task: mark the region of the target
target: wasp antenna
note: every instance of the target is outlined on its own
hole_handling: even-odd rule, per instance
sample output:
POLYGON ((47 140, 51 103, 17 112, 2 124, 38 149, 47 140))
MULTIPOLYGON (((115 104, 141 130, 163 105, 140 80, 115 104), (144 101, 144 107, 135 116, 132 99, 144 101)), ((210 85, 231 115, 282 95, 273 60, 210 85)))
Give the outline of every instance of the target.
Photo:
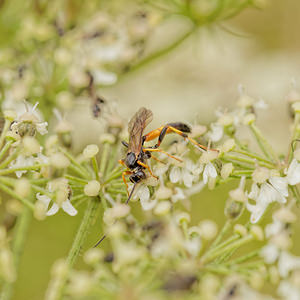
POLYGON ((128 204, 134 192, 135 188, 137 184, 138 183, 135 183, 132 189, 128 198, 126 202, 126 204, 128 204))
POLYGON ((98 246, 106 237, 105 233, 100 240, 94 245, 94 248, 98 246))

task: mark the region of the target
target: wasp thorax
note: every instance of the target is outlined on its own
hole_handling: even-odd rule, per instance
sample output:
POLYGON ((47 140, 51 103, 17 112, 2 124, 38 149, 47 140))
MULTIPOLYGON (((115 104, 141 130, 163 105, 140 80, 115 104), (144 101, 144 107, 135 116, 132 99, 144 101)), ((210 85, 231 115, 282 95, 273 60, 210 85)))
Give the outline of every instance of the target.
POLYGON ((135 153, 131 152, 130 151, 127 155, 125 162, 126 166, 129 168, 134 168, 136 164, 136 160, 137 160, 135 153))

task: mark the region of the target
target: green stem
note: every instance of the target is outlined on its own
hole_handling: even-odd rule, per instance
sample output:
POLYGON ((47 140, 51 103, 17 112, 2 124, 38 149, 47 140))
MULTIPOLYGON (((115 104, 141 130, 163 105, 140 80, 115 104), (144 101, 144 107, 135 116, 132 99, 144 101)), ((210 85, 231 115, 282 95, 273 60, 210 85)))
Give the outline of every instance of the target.
POLYGON ((258 144, 263 152, 267 158, 273 162, 278 162, 278 159, 270 144, 268 142, 264 137, 258 127, 253 123, 251 125, 250 123, 250 128, 254 135, 256 139, 258 144))
POLYGON ((46 164, 36 164, 32 166, 21 167, 17 168, 12 168, 8 169, 0 170, 0 176, 3 175, 9 174, 19 171, 26 171, 37 170, 43 167, 49 166, 46 164))
POLYGON ((176 48, 182 43, 190 36, 194 33, 197 28, 197 27, 194 23, 192 27, 188 32, 187 32, 180 37, 174 42, 162 49, 152 54, 141 60, 130 68, 127 74, 130 73, 134 72, 138 70, 144 66, 167 54, 176 48))
POLYGON ((248 156, 260 161, 264 162, 274 167, 274 164, 270 161, 265 159, 254 153, 249 152, 244 150, 234 149, 233 152, 234 152, 248 156))
MULTIPOLYGON (((24 207, 22 212, 20 216, 18 217, 16 227, 14 233, 14 238, 13 242, 12 249, 14 260, 15 270, 17 271, 18 270, 21 257, 22 253, 23 253, 26 237, 31 219, 32 219, 32 215, 30 210, 26 207, 24 207)), ((4 284, 1 296, 0 297, 1 300, 8 300, 12 298, 14 290, 15 282, 8 282, 4 284)))
POLYGON ((300 113, 296 112, 295 113, 295 117, 293 127, 292 140, 290 147, 289 153, 289 157, 288 162, 290 163, 292 161, 293 157, 293 142, 299 138, 299 132, 298 128, 300 121, 300 113))
POLYGON ((240 257, 230 261, 224 264, 225 265, 230 265, 230 266, 242 263, 255 257, 258 256, 258 255, 261 250, 261 249, 257 250, 256 250, 249 253, 240 257))
POLYGON ((8 131, 11 124, 11 121, 10 121, 6 119, 5 120, 5 121, 3 129, 1 133, 0 140, 0 148, 2 147, 7 131, 8 131))
POLYGON ((99 181, 99 170, 97 160, 95 156, 93 157, 92 158, 92 164, 95 174, 97 180, 99 181))
MULTIPOLYGON (((89 199, 88 204, 86 210, 74 240, 66 260, 67 265, 69 271, 73 267, 82 247, 84 242, 86 239, 89 232, 90 227, 95 217, 97 209, 99 202, 99 198, 94 197, 89 199)), ((61 300, 67 280, 69 272, 66 272, 60 279, 52 288, 51 293, 51 300, 61 300)))
POLYGON ((9 141, 8 140, 2 149, 0 153, 0 160, 2 159, 7 151, 10 147, 13 142, 14 141, 10 140, 9 141))
POLYGON ((210 253, 209 252, 200 259, 202 260, 200 260, 202 264, 205 264, 213 260, 219 256, 231 251, 235 249, 252 240, 253 240, 253 236, 252 235, 248 235, 244 237, 234 242, 233 242, 226 246, 216 250, 210 253))
POLYGON ((110 144, 108 143, 104 143, 103 150, 101 155, 100 170, 100 171, 102 178, 105 178, 105 175, 106 167, 108 159, 110 147, 110 144))
POLYGON ((211 245, 209 249, 213 248, 219 244, 225 235, 231 227, 232 226, 232 222, 231 220, 227 220, 224 225, 222 229, 219 233, 214 241, 211 245))
POLYGON ((20 148, 19 147, 15 149, 11 154, 7 156, 5 160, 0 164, 0 169, 3 169, 4 168, 12 162, 18 155, 20 151, 20 148))
MULTIPOLYGON (((20 201, 27 207, 33 211, 35 207, 29 200, 23 197, 21 197, 17 194, 11 189, 9 188, 5 185, 1 183, 0 184, 0 188, 1 190, 9 195, 14 198, 20 201)), ((0 179, 1 181, 1 177, 0 179)))

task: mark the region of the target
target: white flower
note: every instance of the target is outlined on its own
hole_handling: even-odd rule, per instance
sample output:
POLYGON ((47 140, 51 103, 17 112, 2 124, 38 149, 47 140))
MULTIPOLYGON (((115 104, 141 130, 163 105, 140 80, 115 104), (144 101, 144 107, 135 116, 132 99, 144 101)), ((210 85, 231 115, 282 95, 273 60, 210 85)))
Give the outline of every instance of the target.
POLYGON ((40 113, 38 113, 36 109, 38 104, 38 101, 32 108, 26 101, 24 104, 25 112, 21 111, 17 112, 18 116, 15 122, 15 123, 12 124, 11 128, 12 130, 16 130, 21 136, 27 133, 25 132, 19 132, 22 131, 22 124, 24 123, 28 123, 32 124, 33 128, 34 129, 42 135, 46 134, 48 132, 47 129, 48 124, 47 122, 43 122, 40 113))
POLYGON ((260 254, 264 259, 264 260, 267 264, 271 264, 275 262, 279 256, 280 253, 278 248, 276 245, 272 244, 269 244, 262 248, 261 252, 260 250, 260 254))
POLYGON ((209 126, 211 127, 211 131, 209 131, 207 135, 212 142, 216 142, 220 141, 223 136, 223 134, 224 130, 222 125, 217 123, 213 123, 209 126))
POLYGON ((286 177, 288 184, 292 185, 296 185, 296 184, 300 183, 300 162, 299 164, 295 158, 294 158, 291 163, 286 173, 287 175, 286 177))
POLYGON ((182 189, 178 187, 175 187, 175 189, 176 193, 171 196, 171 200, 174 204, 175 203, 181 200, 184 200, 186 197, 182 189))
POLYGON ((142 208, 146 211, 154 208, 157 202, 157 199, 151 200, 150 199, 150 193, 148 188, 145 184, 141 184, 138 189, 134 197, 135 198, 139 198, 141 203, 142 208))
POLYGON ((277 291, 278 293, 282 298, 282 299, 295 300, 300 300, 300 288, 292 284, 291 282, 287 281, 281 281, 279 287, 277 291))
MULTIPOLYGON (((65 212, 71 216, 75 216, 77 214, 77 210, 74 208, 69 199, 68 199, 63 202, 62 201, 61 207, 65 212)), ((51 198, 45 195, 43 195, 39 193, 37 193, 36 196, 37 200, 42 202, 47 210, 51 201, 51 198)), ((49 216, 53 215, 57 213, 60 207, 57 203, 53 203, 52 207, 47 211, 46 215, 49 216)))
MULTIPOLYGON (((20 168, 29 167, 34 165, 35 161, 34 157, 32 156, 27 157, 22 154, 19 154, 15 161, 14 161, 10 164, 9 168, 20 168)), ((26 170, 15 171, 17 177, 19 178, 28 171, 26 170)))
POLYGON ((205 185, 207 183, 209 178, 215 178, 217 177, 217 173, 216 169, 212 163, 210 162, 206 164, 204 168, 203 175, 203 181, 205 185))
POLYGON ((287 277, 290 271, 298 269, 300 269, 300 257, 299 257, 292 255, 285 251, 282 251, 278 262, 278 270, 281 277, 287 277))
POLYGON ((185 163, 182 167, 177 166, 173 166, 170 172, 169 178, 172 183, 175 183, 183 181, 183 182, 185 186, 190 188, 197 179, 202 170, 202 165, 198 165, 192 161, 186 158, 185 163))
POLYGON ((256 201, 255 205, 247 203, 247 208, 251 213, 251 223, 257 223, 261 217, 264 213, 270 203, 274 202, 285 203, 288 195, 287 184, 284 178, 276 177, 272 177, 269 179, 270 183, 266 182, 262 183, 260 189, 256 183, 253 183, 251 190, 248 197, 256 201))

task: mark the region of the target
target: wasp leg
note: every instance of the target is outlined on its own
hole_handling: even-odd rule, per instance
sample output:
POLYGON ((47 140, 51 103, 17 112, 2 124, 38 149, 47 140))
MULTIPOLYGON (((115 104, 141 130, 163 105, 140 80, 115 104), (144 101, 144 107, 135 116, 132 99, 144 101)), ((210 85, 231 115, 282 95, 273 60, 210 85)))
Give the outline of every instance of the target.
POLYGON ((156 157, 154 156, 152 156, 150 157, 157 161, 163 164, 167 164, 166 163, 160 160, 156 157))
POLYGON ((156 152, 160 152, 165 154, 171 158, 172 158, 180 162, 182 162, 182 160, 172 155, 171 155, 168 153, 160 149, 152 148, 147 148, 143 149, 143 151, 156 152))
MULTIPOLYGON (((176 133, 180 135, 184 138, 189 140, 192 143, 198 147, 202 149, 207 151, 208 149, 208 148, 198 143, 193 139, 189 137, 188 137, 187 133, 190 133, 191 131, 189 127, 186 124, 178 122, 179 123, 170 123, 157 129, 150 132, 146 135, 145 134, 144 139, 145 141, 149 141, 157 137, 158 137, 158 141, 156 145, 152 148, 158 148, 160 145, 166 134, 168 134, 172 132, 176 133)), ((219 151, 215 149, 210 149, 210 150, 215 151, 219 151)))
POLYGON ((122 143, 124 147, 128 148, 129 146, 127 142, 123 141, 120 142, 122 143))
POLYGON ((153 174, 149 166, 146 164, 138 160, 137 163, 141 166, 145 168, 149 171, 150 175, 155 178, 158 179, 158 177, 153 174))
POLYGON ((128 185, 125 177, 126 175, 130 175, 134 172, 128 171, 124 171, 122 174, 122 179, 125 185, 126 185, 126 190, 129 197, 128 185))

